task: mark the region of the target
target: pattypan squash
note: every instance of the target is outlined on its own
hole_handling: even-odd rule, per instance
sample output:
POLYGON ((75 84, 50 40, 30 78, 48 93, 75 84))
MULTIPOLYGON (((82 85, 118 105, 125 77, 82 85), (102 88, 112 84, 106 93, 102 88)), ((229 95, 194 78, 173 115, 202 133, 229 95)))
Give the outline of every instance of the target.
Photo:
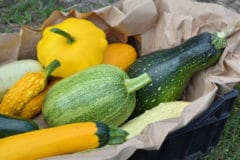
POLYGON ((39 61, 43 66, 47 66, 52 60, 57 59, 61 62, 61 66, 55 70, 52 74, 52 76, 57 77, 67 77, 77 72, 94 65, 99 64, 103 61, 103 56, 108 44, 104 31, 97 27, 95 24, 88 20, 84 19, 68 18, 60 23, 46 28, 43 32, 42 36, 37 45, 37 57, 39 61))

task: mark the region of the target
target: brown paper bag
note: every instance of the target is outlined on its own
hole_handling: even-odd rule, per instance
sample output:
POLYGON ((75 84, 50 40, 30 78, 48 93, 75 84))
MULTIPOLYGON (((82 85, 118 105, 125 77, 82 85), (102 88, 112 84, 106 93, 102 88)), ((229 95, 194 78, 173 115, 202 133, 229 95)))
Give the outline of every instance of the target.
MULTIPOLYGON (((230 27, 235 22, 240 20, 240 15, 229 10, 221 6, 213 4, 201 3, 185 0, 178 1, 174 0, 123 0, 113 6, 109 6, 90 13, 82 14, 73 9, 68 13, 63 13, 56 11, 46 20, 40 29, 33 29, 27 26, 22 27, 20 33, 8 34, 0 34, 0 64, 19 59, 30 58, 36 58, 36 45, 41 35, 42 31, 45 27, 59 22, 68 17, 88 18, 107 32, 107 37, 110 42, 119 41, 126 43, 128 36, 138 36, 138 39, 141 43, 140 54, 143 55, 155 50, 172 47, 177 45, 191 37, 199 33, 206 31, 210 32, 223 31, 230 27)), ((236 83, 240 82, 240 32, 235 32, 228 40, 228 45, 220 59, 219 63, 195 75, 191 80, 184 94, 184 100, 193 101, 190 105, 186 107, 181 116, 178 118, 161 121, 148 125, 140 135, 129 140, 122 144, 95 149, 71 154, 45 158, 47 160, 77 160, 126 160, 133 154, 136 149, 144 149, 149 150, 158 149, 161 145, 167 134, 188 124, 194 118, 203 112, 213 101, 216 96, 223 94, 231 90, 236 83)), ((36 120, 41 126, 47 126, 40 115, 36 120)))

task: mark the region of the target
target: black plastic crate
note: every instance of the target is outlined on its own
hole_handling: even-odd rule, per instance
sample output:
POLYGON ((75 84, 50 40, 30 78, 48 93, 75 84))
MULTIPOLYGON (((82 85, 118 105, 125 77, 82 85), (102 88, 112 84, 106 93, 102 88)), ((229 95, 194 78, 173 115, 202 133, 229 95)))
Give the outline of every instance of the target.
POLYGON ((233 103, 235 99, 239 94, 238 90, 234 90, 224 95, 219 97, 210 105, 208 109, 197 118, 191 122, 186 126, 172 133, 167 136, 159 150, 150 151, 148 150, 137 150, 128 160, 196 160, 206 155, 212 151, 216 146, 219 140, 221 133, 230 114, 233 103))

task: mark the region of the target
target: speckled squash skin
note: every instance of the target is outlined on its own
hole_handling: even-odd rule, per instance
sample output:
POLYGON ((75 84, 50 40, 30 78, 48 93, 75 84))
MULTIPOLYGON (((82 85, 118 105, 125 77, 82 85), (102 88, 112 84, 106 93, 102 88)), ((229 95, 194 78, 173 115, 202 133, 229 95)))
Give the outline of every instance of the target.
POLYGON ((162 50, 156 51, 142 57, 138 59, 135 63, 130 66, 127 72, 130 78, 136 77, 146 71, 152 79, 152 83, 141 89, 136 92, 136 96, 137 100, 135 110, 131 117, 134 117, 153 107, 158 105, 160 102, 164 102, 178 100, 181 96, 189 80, 192 76, 195 73, 210 66, 218 61, 223 50, 224 49, 216 49, 212 43, 212 34, 207 32, 198 35, 188 40, 182 44, 173 48, 162 50))

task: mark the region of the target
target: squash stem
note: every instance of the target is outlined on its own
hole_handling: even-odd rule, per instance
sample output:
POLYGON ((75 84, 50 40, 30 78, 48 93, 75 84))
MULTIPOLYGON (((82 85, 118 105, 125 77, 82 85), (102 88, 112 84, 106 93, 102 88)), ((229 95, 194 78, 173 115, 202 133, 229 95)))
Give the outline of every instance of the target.
POLYGON ((143 74, 135 78, 129 79, 125 79, 125 83, 128 93, 131 93, 136 91, 142 88, 151 82, 152 82, 152 81, 151 77, 146 73, 143 73, 143 74))
POLYGON ((52 72, 58 67, 61 65, 59 61, 55 59, 55 60, 52 61, 44 70, 45 75, 48 77, 49 77, 52 72))
POLYGON ((54 33, 58 34, 66 38, 67 40, 68 44, 72 44, 75 40, 70 34, 58 28, 52 28, 50 31, 54 33))
POLYGON ((226 30, 228 31, 222 32, 218 32, 212 35, 212 43, 216 49, 222 49, 226 47, 227 45, 227 38, 230 36, 239 29, 240 23, 240 22, 235 23, 232 27, 231 27, 226 30))
POLYGON ((218 32, 212 35, 212 43, 216 49, 222 49, 226 47, 227 45, 227 36, 225 32, 218 32))
POLYGON ((120 144, 126 141, 126 137, 127 137, 129 133, 122 129, 116 127, 110 126, 109 125, 110 133, 110 137, 108 143, 110 145, 120 144))

